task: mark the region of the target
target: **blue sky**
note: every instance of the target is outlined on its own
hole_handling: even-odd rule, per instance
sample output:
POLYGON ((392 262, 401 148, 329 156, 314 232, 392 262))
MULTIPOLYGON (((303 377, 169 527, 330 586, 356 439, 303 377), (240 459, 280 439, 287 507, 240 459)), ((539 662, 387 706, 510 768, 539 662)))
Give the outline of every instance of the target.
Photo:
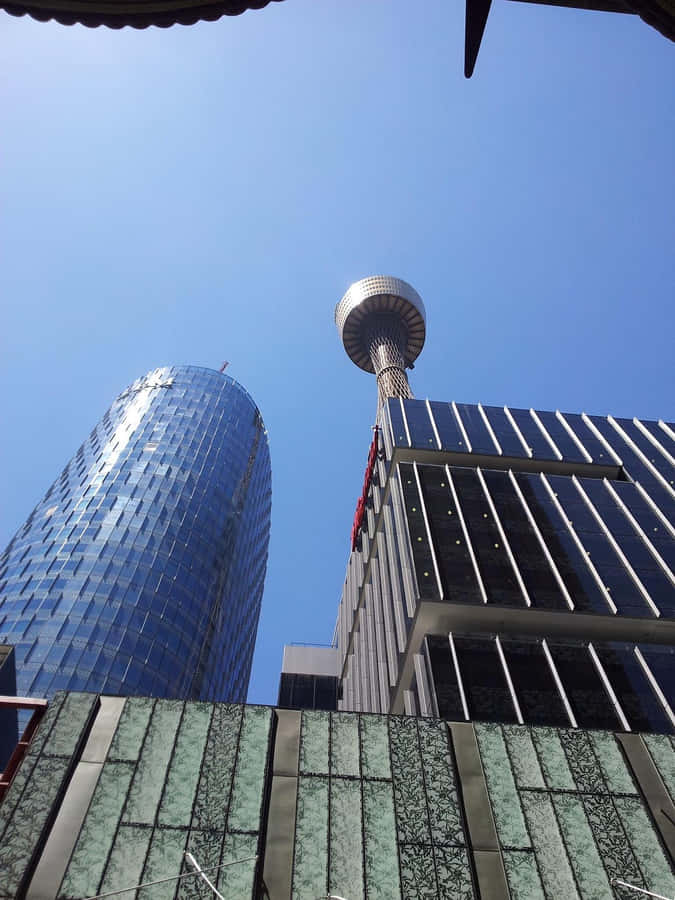
POLYGON ((421 293, 427 308, 429 337, 410 382, 418 397, 673 419, 675 55, 673 45, 635 17, 577 11, 495 0, 473 80, 463 79, 463 3, 432 0, 420 5, 400 0, 286 0, 261 11, 186 28, 111 31, 0 17, 3 80, 0 84, 0 285, 3 301, 1 371, 0 543, 8 540, 114 397, 137 376, 158 365, 189 363, 218 368, 224 359, 257 401, 270 433, 273 471, 273 520, 269 569, 249 700, 274 702, 284 641, 330 641, 345 569, 352 516, 365 465, 376 398, 373 379, 355 368, 341 350, 332 319, 334 305, 353 280, 381 272, 405 278, 421 293))

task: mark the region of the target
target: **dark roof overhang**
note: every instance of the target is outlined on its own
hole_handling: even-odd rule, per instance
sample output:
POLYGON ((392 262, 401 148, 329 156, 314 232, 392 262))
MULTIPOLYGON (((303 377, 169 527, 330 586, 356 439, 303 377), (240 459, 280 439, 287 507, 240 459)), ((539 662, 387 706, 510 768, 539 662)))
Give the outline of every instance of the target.
POLYGON ((39 21, 54 20, 64 25, 81 24, 90 27, 105 26, 116 29, 124 27, 145 28, 150 26, 167 27, 177 24, 191 25, 201 21, 214 21, 226 15, 231 16, 238 15, 249 9, 261 9, 273 0, 172 0, 26 0, 22 2, 6 2, 0 0, 0 8, 13 15, 20 16, 27 14, 39 21))

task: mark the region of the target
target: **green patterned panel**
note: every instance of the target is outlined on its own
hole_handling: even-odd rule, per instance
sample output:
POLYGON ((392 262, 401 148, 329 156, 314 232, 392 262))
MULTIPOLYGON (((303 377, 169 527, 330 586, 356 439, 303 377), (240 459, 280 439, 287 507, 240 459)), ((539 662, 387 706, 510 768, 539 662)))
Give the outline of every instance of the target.
POLYGON ((157 700, 146 735, 145 742, 132 784, 122 820, 126 823, 154 825, 158 805, 162 794, 167 770, 184 705, 181 701, 169 700, 157 700))
MULTIPOLYGON (((217 871, 212 871, 220 864, 222 846, 224 841, 224 833, 216 831, 190 831, 187 848, 201 868, 206 871, 210 879, 217 878, 217 871)), ((214 900, 214 895, 203 880, 197 876, 191 876, 180 880, 177 895, 177 900, 214 900)), ((195 872, 194 868, 184 860, 183 872, 195 872)))
POLYGON ((391 770, 387 720, 386 716, 370 715, 361 715, 360 720, 361 752, 361 770, 364 778, 378 778, 391 779, 391 770))
POLYGON ((330 842, 329 891, 351 900, 364 900, 361 798, 361 786, 359 781, 332 777, 330 785, 330 842))
POLYGON ((104 869, 105 863, 113 843, 122 810, 133 773, 133 764, 125 762, 107 762, 103 767, 85 819, 62 883, 59 897, 83 897, 95 895, 104 869))
POLYGON ((504 725, 502 729, 515 778, 518 788, 546 788, 536 751, 530 731, 527 727, 519 725, 504 725))
POLYGON ((23 791, 31 775, 36 762, 55 722, 66 695, 62 692, 58 692, 51 701, 29 746, 22 762, 11 784, 0 805, 0 840, 20 800, 23 791))
POLYGON ((675 896, 675 878, 647 813, 639 799, 630 797, 615 798, 615 805, 645 877, 647 890, 667 896, 675 896))
MULTIPOLYGON (((186 831, 172 828, 154 829, 141 881, 146 882, 162 879, 173 873, 179 874, 183 864, 187 835, 186 831)), ((178 886, 176 882, 145 888, 138 894, 138 900, 172 900, 178 886)))
POLYGON ((7 830, 0 848, 0 897, 18 897, 18 889, 26 869, 26 863, 36 851, 54 803, 63 788, 66 775, 70 765, 70 760, 51 757, 41 757, 37 762, 21 797, 20 805, 7 830))
MULTIPOLYGON (((435 872, 435 862, 432 847, 413 844, 403 844, 399 845, 400 861, 401 893, 403 900, 436 900, 439 896, 435 872)), ((446 900, 453 898, 451 893, 446 900)))
POLYGON ((331 775, 360 777, 359 755, 359 717, 352 713, 331 713, 331 732, 330 736, 331 770, 331 775))
POLYGON ((424 786, 416 720, 411 717, 391 716, 389 722, 391 764, 396 810, 398 839, 400 843, 431 843, 431 838, 424 786))
POLYGON ((246 706, 244 712, 227 825, 227 831, 259 832, 262 813, 263 796, 267 770, 272 716, 272 710, 267 707, 246 706))
POLYGON ((566 753, 570 768, 578 791, 590 793, 606 793, 607 789, 603 773, 590 740, 588 732, 571 729, 559 729, 561 743, 566 753))
POLYGON ((329 783, 327 778, 301 776, 298 783, 292 900, 315 900, 326 893, 328 880, 328 827, 329 783))
POLYGON ((455 782, 454 768, 449 745, 448 728, 445 722, 419 719, 418 730, 432 842, 436 844, 464 845, 465 837, 459 809, 459 802, 455 782))
POLYGON ((186 705, 178 733, 158 816, 158 824, 169 826, 189 826, 191 822, 193 805, 213 708, 211 704, 203 703, 191 703, 186 705))
POLYGON ((665 735, 659 735, 651 734, 642 736, 645 743, 657 768, 666 788, 670 795, 671 799, 675 802, 675 752, 671 739, 665 735))
POLYGON ((397 900, 401 897, 400 888, 393 793, 391 784, 380 781, 363 781, 363 807, 365 850, 365 874, 368 900, 397 900))
POLYGON ((611 793, 637 794, 637 790, 617 740, 613 733, 605 731, 588 732, 604 776, 605 781, 611 793))
POLYGON ((500 726, 492 723, 484 723, 475 725, 475 730, 500 844, 504 847, 528 849, 531 845, 523 817, 518 795, 500 726))
POLYGON ((243 713, 243 706, 231 704, 217 704, 214 708, 195 801, 192 823, 192 829, 209 829, 224 830, 229 805, 236 754, 243 713))
POLYGON ((510 893, 512 900, 546 900, 539 873, 534 853, 530 851, 522 851, 508 850, 503 852, 503 860, 510 893))
POLYGON ((531 729, 532 738, 538 755, 540 766, 548 788, 552 790, 576 790, 576 785, 560 740, 558 730, 552 727, 537 727, 531 729))
POLYGON ((139 758, 143 742, 155 701, 150 698, 128 698, 125 702, 116 731, 108 755, 108 759, 115 759, 135 761, 139 758))
POLYGON ((567 900, 572 900, 579 896, 575 886, 575 881, 560 834, 549 795, 541 792, 523 791, 521 797, 543 884, 548 896, 554 898, 563 897, 567 900))
POLYGON ((330 713, 322 711, 302 711, 302 717, 299 762, 300 772, 304 774, 329 774, 329 745, 330 713))
POLYGON ((63 756, 72 757, 88 726, 92 715, 99 704, 98 695, 73 692, 67 695, 55 724, 43 747, 43 753, 52 756, 63 756))
POLYGON ((438 889, 438 897, 450 900, 475 900, 475 896, 467 850, 462 847, 445 847, 435 846, 434 851, 438 889))
MULTIPOLYGON (((101 893, 118 891, 141 883, 141 877, 152 832, 152 828, 140 826, 129 826, 121 825, 117 832, 116 838, 107 864, 101 888, 101 893)), ((136 890, 130 890, 119 894, 115 900, 135 900, 136 890)))
POLYGON ((257 835, 243 834, 226 834, 221 863, 235 863, 220 870, 217 877, 217 883, 215 876, 210 879, 216 884, 220 892, 226 900, 251 900, 255 884, 256 862, 254 858, 244 862, 245 858, 256 857, 258 839, 257 835))
POLYGON ((644 887, 640 870, 625 833, 612 799, 608 796, 585 796, 583 801, 589 823, 609 879, 618 878, 639 887, 644 887))
POLYGON ((584 900, 612 900, 613 893, 602 864, 580 797, 568 794, 555 794, 552 798, 571 865, 584 900))

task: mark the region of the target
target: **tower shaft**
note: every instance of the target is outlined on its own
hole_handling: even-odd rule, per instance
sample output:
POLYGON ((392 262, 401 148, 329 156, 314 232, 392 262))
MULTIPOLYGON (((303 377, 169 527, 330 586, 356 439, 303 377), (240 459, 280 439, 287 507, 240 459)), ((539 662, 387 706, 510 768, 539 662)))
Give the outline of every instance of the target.
POLYGON ((406 327, 399 316, 386 313, 370 315, 366 321, 364 339, 376 376, 378 388, 378 409, 388 397, 400 397, 408 400, 413 397, 405 370, 405 352, 408 336, 406 327))

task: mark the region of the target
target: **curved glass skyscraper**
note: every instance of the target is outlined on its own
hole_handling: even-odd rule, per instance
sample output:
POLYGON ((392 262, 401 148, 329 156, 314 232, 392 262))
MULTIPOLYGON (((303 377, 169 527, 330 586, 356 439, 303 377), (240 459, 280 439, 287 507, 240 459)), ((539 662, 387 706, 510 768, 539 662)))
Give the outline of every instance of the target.
POLYGON ((17 533, 0 560, 0 641, 16 647, 17 685, 19 695, 49 696, 58 688, 185 698, 245 700, 266 570, 271 504, 271 473, 267 435, 259 411, 246 391, 229 376, 207 369, 183 366, 155 369, 120 394, 17 533))

